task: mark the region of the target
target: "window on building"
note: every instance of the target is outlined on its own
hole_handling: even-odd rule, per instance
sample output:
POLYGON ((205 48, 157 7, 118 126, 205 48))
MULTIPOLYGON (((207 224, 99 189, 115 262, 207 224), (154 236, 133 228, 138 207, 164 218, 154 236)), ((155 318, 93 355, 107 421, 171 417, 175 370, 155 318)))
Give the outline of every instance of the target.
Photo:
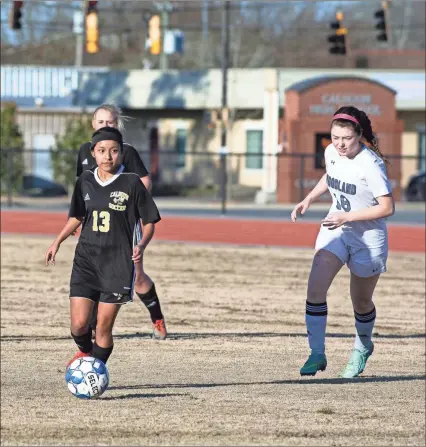
POLYGON ((325 150, 330 143, 331 145, 331 137, 330 133, 317 133, 315 139, 315 169, 325 169, 325 150))
POLYGON ((426 130, 422 130, 420 131, 419 132, 419 152, 418 169, 421 170, 426 170, 426 130))
POLYGON ((246 133, 246 169, 263 169, 263 155, 262 157, 263 149, 263 130, 247 130, 246 133))
POLYGON ((176 134, 175 150, 177 154, 176 161, 176 167, 180 168, 185 167, 186 159, 186 150, 187 134, 187 130, 185 129, 177 129, 176 134))

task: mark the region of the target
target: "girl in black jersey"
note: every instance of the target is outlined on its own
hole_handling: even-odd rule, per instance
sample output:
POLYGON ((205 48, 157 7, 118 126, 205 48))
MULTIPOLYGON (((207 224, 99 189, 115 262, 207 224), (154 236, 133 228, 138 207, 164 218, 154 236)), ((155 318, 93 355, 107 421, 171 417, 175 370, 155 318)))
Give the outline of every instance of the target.
MULTIPOLYGON (((152 338, 156 340, 164 340, 167 336, 167 331, 164 316, 161 309, 160 303, 155 291, 155 288, 150 278, 145 275, 140 277, 136 276, 135 290, 142 293, 138 295, 149 312, 152 323, 152 338)), ((122 133, 124 129, 123 116, 120 109, 112 104, 102 104, 93 112, 92 125, 95 131, 105 126, 117 128, 122 133)), ((136 149, 132 146, 123 142, 123 148, 121 161, 125 168, 126 172, 131 172, 137 174, 141 181, 149 192, 151 189, 151 183, 149 174, 136 149)), ((96 165, 95 160, 92 154, 91 142, 86 142, 80 148, 77 159, 77 169, 76 174, 78 178, 87 170, 91 170, 96 165)), ((96 303, 93 310, 90 324, 95 332, 97 323, 97 312, 98 304, 96 303)), ((136 233, 135 243, 138 243, 143 234, 140 227, 136 233)))
MULTIPOLYGON (((97 165, 96 169, 85 171, 77 180, 72 199, 68 222, 45 254, 46 265, 54 265, 56 255, 62 242, 68 238, 83 222, 82 231, 76 248, 70 283, 70 300, 71 334, 80 350, 69 363, 80 357, 90 354, 106 363, 113 349, 112 329, 121 304, 131 302, 136 269, 138 278, 148 278, 143 269, 143 252, 153 236, 155 223, 160 220, 159 212, 152 198, 136 174, 126 173, 122 164, 123 143, 121 134, 116 128, 104 127, 93 133, 91 149, 97 165), (89 321, 95 302, 99 302, 98 317, 95 342, 92 342, 89 321), (136 233, 140 219, 143 224, 143 236, 135 246, 136 233)), ((155 295, 155 288, 153 284, 149 292, 141 295, 155 295)))

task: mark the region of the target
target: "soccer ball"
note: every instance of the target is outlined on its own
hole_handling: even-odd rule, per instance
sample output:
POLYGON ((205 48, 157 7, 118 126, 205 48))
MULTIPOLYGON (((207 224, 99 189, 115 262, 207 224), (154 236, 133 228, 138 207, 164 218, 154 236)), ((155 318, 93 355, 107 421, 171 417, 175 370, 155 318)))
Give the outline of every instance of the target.
POLYGON ((109 381, 109 373, 107 367, 102 361, 90 356, 86 356, 77 359, 67 368, 65 378, 68 388, 72 394, 78 398, 87 399, 97 398, 105 392, 108 387, 109 381))

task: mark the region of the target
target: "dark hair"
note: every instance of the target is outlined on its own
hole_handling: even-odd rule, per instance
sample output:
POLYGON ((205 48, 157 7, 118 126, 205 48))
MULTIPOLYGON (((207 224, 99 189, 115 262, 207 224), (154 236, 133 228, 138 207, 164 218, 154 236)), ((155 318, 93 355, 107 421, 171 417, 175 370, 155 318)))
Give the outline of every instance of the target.
POLYGON ((353 106, 343 106, 338 109, 333 115, 344 114, 349 115, 356 119, 360 123, 358 124, 348 119, 341 118, 333 119, 330 126, 337 125, 341 127, 351 127, 356 133, 364 138, 370 145, 370 149, 376 153, 386 164, 390 162, 384 157, 379 148, 377 140, 374 135, 370 120, 367 115, 364 111, 360 110, 353 106))
POLYGON ((112 127, 102 127, 93 133, 91 143, 91 150, 93 150, 98 142, 108 140, 116 141, 119 145, 121 153, 123 150, 123 141, 121 132, 117 129, 112 127))

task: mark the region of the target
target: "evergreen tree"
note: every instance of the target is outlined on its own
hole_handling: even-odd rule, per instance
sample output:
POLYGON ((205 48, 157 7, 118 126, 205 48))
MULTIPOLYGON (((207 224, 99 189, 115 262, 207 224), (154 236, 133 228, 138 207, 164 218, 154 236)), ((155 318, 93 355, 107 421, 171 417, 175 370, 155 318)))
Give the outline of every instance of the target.
POLYGON ((24 142, 22 134, 16 120, 16 106, 13 104, 6 104, 0 111, 1 130, 0 135, 0 169, 1 193, 7 192, 10 186, 13 192, 19 192, 22 186, 24 171, 23 151, 24 147, 24 142))
POLYGON ((82 144, 90 140, 93 132, 90 120, 86 115, 76 119, 69 119, 66 124, 66 129, 63 136, 56 136, 56 148, 52 153, 52 163, 55 181, 69 188, 75 183, 76 175, 76 167, 78 150, 82 144))

